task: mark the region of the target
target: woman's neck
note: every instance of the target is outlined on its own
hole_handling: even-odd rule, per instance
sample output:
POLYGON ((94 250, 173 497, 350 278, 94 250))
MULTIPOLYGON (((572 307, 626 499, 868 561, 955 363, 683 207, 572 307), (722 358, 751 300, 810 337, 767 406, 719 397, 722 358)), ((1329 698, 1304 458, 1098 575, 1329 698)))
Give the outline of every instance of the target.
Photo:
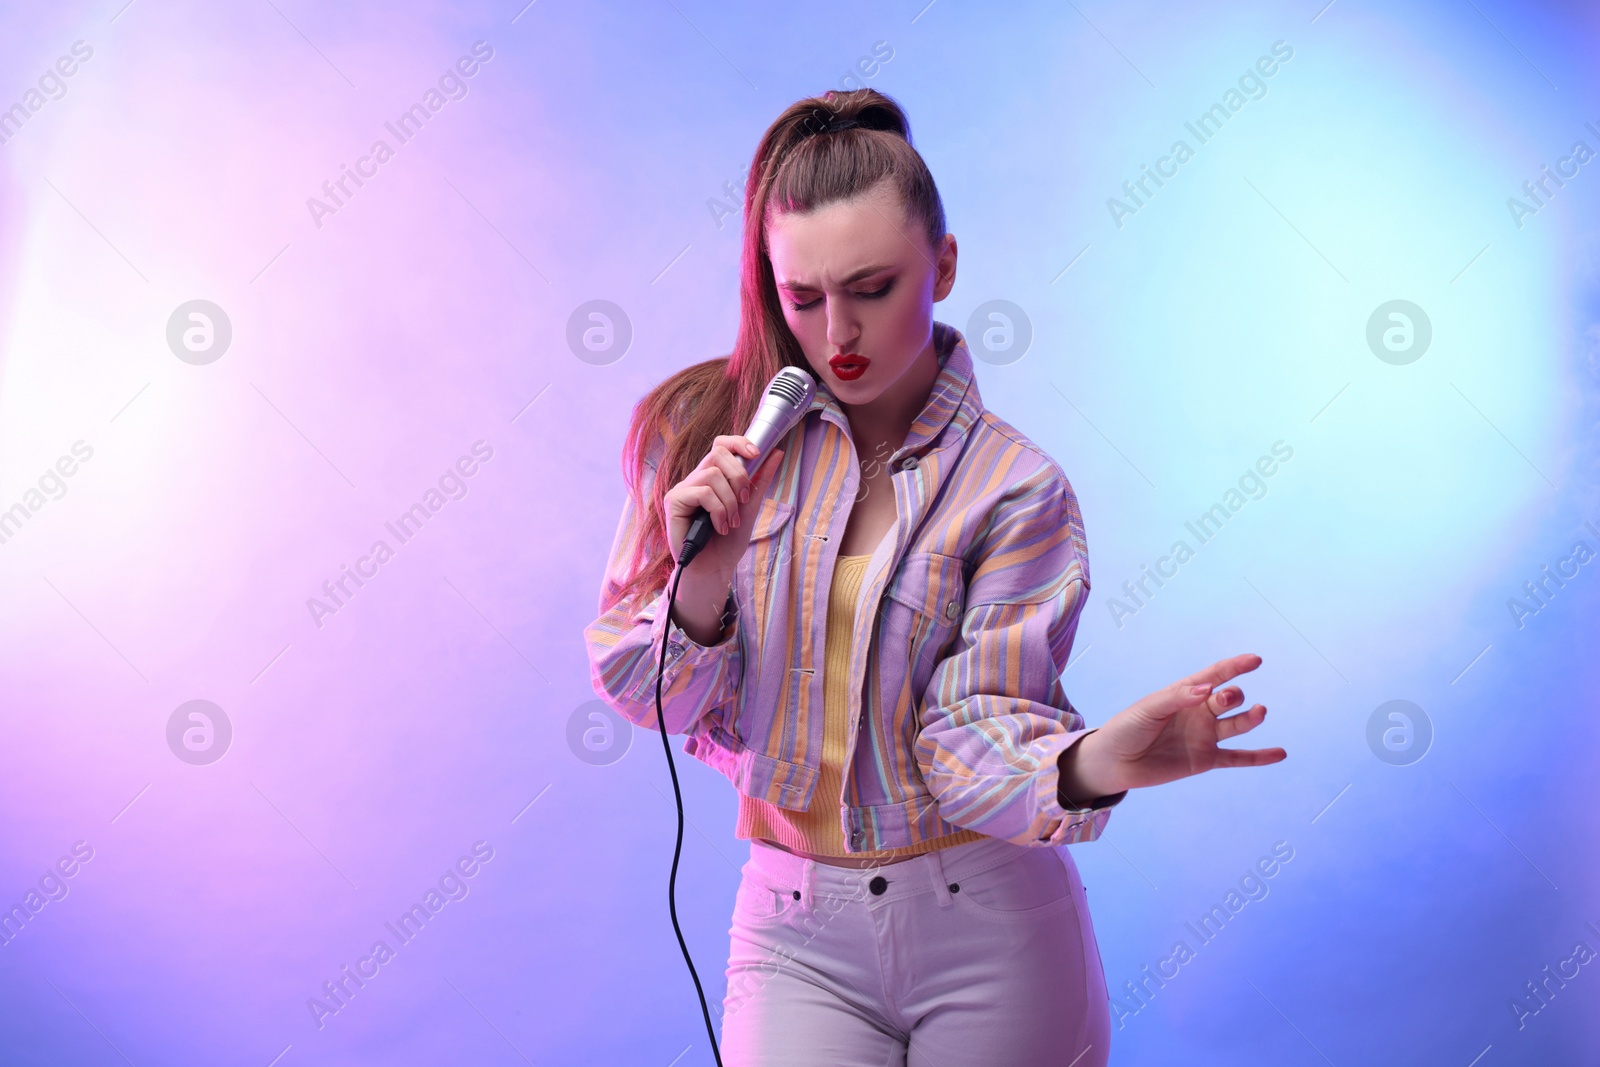
POLYGON ((859 455, 864 457, 877 455, 885 443, 891 452, 902 446, 912 425, 924 407, 941 370, 934 341, 931 337, 928 343, 902 375, 877 397, 867 403, 855 405, 841 405, 850 423, 851 434, 859 455))

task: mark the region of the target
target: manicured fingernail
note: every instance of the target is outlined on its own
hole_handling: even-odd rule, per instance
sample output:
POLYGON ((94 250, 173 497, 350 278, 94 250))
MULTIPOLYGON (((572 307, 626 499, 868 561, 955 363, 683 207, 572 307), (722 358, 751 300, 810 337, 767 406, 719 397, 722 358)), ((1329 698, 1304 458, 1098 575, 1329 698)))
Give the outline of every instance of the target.
POLYGON ((1192 686, 1191 694, 1195 696, 1205 696, 1210 692, 1212 687, 1208 684, 1192 686))

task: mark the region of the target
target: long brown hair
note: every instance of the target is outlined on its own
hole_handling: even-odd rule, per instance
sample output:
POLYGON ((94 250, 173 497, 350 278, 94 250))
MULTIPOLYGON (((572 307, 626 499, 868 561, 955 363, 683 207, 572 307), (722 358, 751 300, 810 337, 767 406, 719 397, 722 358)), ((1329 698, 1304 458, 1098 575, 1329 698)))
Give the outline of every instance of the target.
POLYGON ((864 88, 802 99, 788 107, 766 130, 756 148, 746 185, 740 279, 741 321, 732 353, 689 366, 667 378, 636 404, 624 445, 624 476, 639 521, 627 572, 615 600, 628 600, 664 589, 676 559, 667 542, 664 494, 691 473, 711 448, 717 435, 744 432, 771 378, 786 365, 811 370, 784 317, 766 244, 766 224, 771 214, 805 214, 829 204, 862 195, 887 178, 899 193, 909 221, 921 221, 930 249, 936 249, 946 230, 945 210, 930 172, 911 142, 908 119, 897 102, 876 90, 864 88), (666 443, 646 501, 644 483, 647 457, 661 438, 666 443))

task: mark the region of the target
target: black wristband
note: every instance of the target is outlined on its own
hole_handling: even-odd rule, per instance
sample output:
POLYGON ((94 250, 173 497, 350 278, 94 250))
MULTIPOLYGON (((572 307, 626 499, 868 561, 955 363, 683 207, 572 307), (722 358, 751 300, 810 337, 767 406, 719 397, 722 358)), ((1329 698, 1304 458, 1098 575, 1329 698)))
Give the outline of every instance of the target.
POLYGON ((1058 788, 1058 800, 1066 812, 1076 814, 1085 814, 1111 806, 1121 801, 1127 794, 1127 790, 1097 798, 1086 807, 1079 806, 1071 802, 1058 788))

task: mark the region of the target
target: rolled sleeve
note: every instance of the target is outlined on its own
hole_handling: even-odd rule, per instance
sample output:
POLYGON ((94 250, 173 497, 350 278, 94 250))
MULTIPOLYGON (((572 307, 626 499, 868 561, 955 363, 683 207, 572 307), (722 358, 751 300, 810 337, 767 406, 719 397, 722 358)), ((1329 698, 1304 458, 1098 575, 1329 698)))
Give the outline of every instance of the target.
MULTIPOLYGON (((632 723, 656 730, 655 690, 658 673, 662 673, 662 705, 669 733, 687 733, 703 715, 733 699, 743 672, 743 652, 737 607, 731 590, 723 613, 724 633, 717 643, 703 646, 688 635, 666 611, 666 588, 634 610, 618 598, 639 524, 631 494, 625 500, 610 552, 600 595, 601 615, 584 629, 594 691, 612 708, 632 723), (658 671, 663 631, 667 642, 665 671, 658 671)), ((647 461, 643 498, 650 500, 655 464, 647 461)))
POLYGON ((979 550, 960 630, 948 655, 936 666, 923 697, 916 748, 919 767, 947 822, 1024 845, 1039 846, 1084 842, 1099 838, 1120 795, 1093 812, 1064 808, 1059 795, 1059 756, 1090 731, 1060 685, 1090 587, 1081 518, 1069 484, 1055 466, 1048 466, 1005 498, 979 550))

